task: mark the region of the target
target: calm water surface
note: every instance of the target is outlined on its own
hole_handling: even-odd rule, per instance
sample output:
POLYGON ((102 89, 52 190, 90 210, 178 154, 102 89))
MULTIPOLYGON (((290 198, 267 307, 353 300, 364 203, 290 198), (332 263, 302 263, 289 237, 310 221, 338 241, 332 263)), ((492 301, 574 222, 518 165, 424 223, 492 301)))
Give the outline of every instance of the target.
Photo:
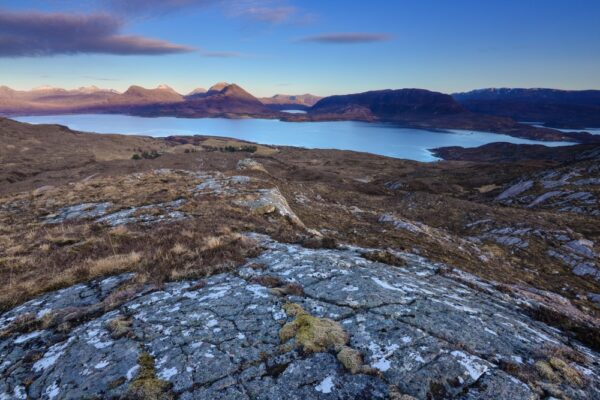
POLYGON ((155 137, 162 137, 174 135, 206 135, 230 137, 265 144, 294 146, 310 148, 329 148, 367 152, 392 157, 422 161, 433 161, 437 159, 427 150, 436 147, 451 146, 474 147, 493 142, 508 142, 520 144, 543 144, 549 146, 567 145, 572 143, 558 142, 542 142, 516 138, 504 135, 483 132, 455 130, 447 131, 432 131, 399 127, 389 123, 368 123, 347 121, 294 123, 262 119, 232 119, 214 118, 192 119, 169 117, 149 118, 121 115, 104 115, 84 114, 77 115, 35 116, 14 118, 19 121, 37 124, 46 123, 66 125, 74 130, 101 133, 114 133, 144 135, 155 137))

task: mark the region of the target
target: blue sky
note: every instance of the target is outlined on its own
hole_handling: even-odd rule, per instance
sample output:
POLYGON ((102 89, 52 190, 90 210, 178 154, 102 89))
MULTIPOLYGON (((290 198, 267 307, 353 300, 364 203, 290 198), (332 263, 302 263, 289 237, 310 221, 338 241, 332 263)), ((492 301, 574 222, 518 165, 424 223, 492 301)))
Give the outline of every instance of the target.
POLYGON ((207 87, 218 81, 236 82, 257 95, 310 93, 325 95, 388 88, 416 87, 445 92, 461 91, 484 87, 550 87, 568 89, 600 89, 600 1, 592 0, 419 0, 373 0, 367 1, 311 0, 3 0, 0 6, 0 84, 22 89, 45 85, 72 87, 92 85, 123 90, 133 83, 152 88, 165 82, 183 94, 199 86, 207 87))

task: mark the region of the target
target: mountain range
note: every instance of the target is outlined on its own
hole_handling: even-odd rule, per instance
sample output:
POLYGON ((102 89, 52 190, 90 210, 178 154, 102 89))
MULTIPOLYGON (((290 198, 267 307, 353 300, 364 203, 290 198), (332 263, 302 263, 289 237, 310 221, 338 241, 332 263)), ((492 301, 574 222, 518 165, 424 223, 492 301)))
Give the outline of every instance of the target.
POLYGON ((177 114, 197 117, 223 113, 228 114, 267 114, 271 112, 264 104, 296 108, 305 108, 312 105, 321 98, 310 94, 300 95, 276 95, 270 98, 260 99, 253 96, 237 85, 224 82, 219 82, 208 89, 198 88, 183 96, 167 85, 163 85, 150 89, 135 85, 131 86, 123 93, 110 89, 102 89, 92 86, 69 90, 51 87, 42 87, 27 91, 14 90, 5 86, 0 86, 0 115, 18 115, 79 112, 136 112, 144 114, 155 112, 161 115, 171 112, 177 114))
POLYGON ((205 92, 197 89, 180 100, 174 98, 170 101, 150 103, 146 105, 137 105, 133 111, 136 115, 193 117, 197 118, 204 117, 241 117, 246 116, 267 117, 271 117, 272 112, 258 99, 236 84, 218 83, 205 92))
POLYGON ((271 97, 261 98, 259 100, 270 108, 276 110, 283 110, 291 108, 295 109, 306 110, 315 105, 323 97, 316 96, 311 94, 295 95, 278 94, 271 97))
POLYGON ((348 95, 332 96, 322 99, 309 109, 307 114, 297 114, 286 116, 285 120, 300 121, 356 120, 361 121, 381 121, 392 122, 405 126, 423 129, 461 129, 482 131, 506 134, 512 136, 539 140, 560 141, 597 142, 600 138, 583 132, 564 133, 557 130, 537 127, 517 122, 512 118, 484 114, 471 111, 459 103, 451 95, 420 89, 401 89, 397 90, 382 90, 348 95))
POLYGON ((493 115, 510 117, 519 121, 538 122, 543 123, 548 126, 574 128, 580 129, 600 126, 600 90, 590 90, 572 91, 552 89, 491 88, 453 94, 454 99, 471 111, 493 115))
POLYGON ((110 113, 146 116, 171 116, 193 118, 215 117, 236 118, 267 118, 293 122, 350 120, 370 122, 377 121, 393 122, 404 126, 425 129, 463 129, 500 133, 523 138, 553 141, 575 141, 585 143, 598 143, 600 137, 583 132, 563 132, 553 129, 538 127, 516 121, 533 121, 548 122, 551 118, 535 118, 534 110, 554 110, 551 116, 557 122, 561 116, 563 122, 571 118, 582 124, 600 117, 600 113, 592 113, 587 118, 575 119, 576 114, 600 108, 600 101, 596 91, 568 92, 542 89, 538 90, 516 89, 491 89, 452 95, 421 89, 382 90, 320 98, 313 95, 276 95, 272 97, 259 99, 234 83, 220 82, 207 89, 198 88, 184 96, 165 84, 152 89, 132 85, 124 93, 92 86, 71 90, 48 87, 37 88, 30 91, 17 91, 4 86, 0 87, 0 115, 19 115, 73 113, 110 113), (281 112, 288 109, 297 109, 307 111, 302 114, 281 112), (512 114, 510 110, 523 111, 512 114))

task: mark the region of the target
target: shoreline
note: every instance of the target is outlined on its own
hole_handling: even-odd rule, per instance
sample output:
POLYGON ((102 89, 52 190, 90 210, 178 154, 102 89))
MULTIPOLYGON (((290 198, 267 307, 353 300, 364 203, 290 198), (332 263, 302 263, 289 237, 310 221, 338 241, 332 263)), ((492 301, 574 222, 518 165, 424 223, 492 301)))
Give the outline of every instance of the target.
POLYGON ((335 149, 370 153, 388 157, 426 162, 432 162, 441 160, 431 149, 441 147, 454 147, 475 148, 490 143, 501 142, 521 144, 540 145, 548 147, 574 145, 574 142, 553 142, 519 138, 515 138, 501 133, 493 133, 474 130, 446 129, 411 127, 393 122, 378 122, 370 124, 347 125, 356 121, 318 121, 323 124, 304 135, 303 128, 281 126, 281 132, 277 132, 277 120, 270 119, 248 118, 249 123, 237 126, 235 122, 227 123, 228 118, 215 118, 206 119, 170 117, 161 117, 169 120, 155 123, 157 117, 134 116, 121 114, 64 114, 59 115, 16 117, 16 121, 34 124, 55 124, 65 126, 72 130, 103 134, 133 135, 160 138, 183 136, 225 137, 255 143, 277 146, 285 146, 314 149, 335 149), (457 135, 454 140, 444 134, 457 135), (119 119, 111 122, 111 115, 119 119), (198 120, 198 126, 194 126, 193 120, 198 120), (106 127, 99 132, 98 126, 106 127), (425 135, 420 139, 418 133, 425 135), (76 121, 64 121, 71 118, 76 121))

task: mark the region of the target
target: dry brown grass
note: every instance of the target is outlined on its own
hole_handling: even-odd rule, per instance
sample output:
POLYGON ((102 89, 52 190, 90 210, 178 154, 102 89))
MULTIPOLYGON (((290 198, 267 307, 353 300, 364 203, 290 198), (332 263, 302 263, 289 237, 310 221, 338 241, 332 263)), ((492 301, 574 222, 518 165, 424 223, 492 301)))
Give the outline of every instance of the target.
POLYGON ((129 235, 112 236, 107 228, 88 232, 78 243, 64 246, 57 244, 55 239, 49 243, 47 235, 39 238, 45 242, 35 246, 31 254, 25 257, 0 257, 0 278, 4 289, 0 295, 0 307, 6 308, 44 292, 68 286, 80 282, 129 271, 136 272, 143 281, 157 283, 175 279, 197 279, 217 272, 228 271, 243 263, 248 257, 258 255, 259 251, 255 242, 236 233, 220 236, 205 235, 219 231, 211 226, 205 227, 200 222, 187 221, 179 223, 135 231, 128 230, 129 235), (182 225, 187 227, 188 236, 181 235, 182 225), (207 242, 211 245, 198 247, 197 244, 207 242), (199 248, 194 252, 190 248, 199 248), (193 232, 190 238, 189 232, 193 232))
POLYGON ((94 179, 44 192, 35 198, 24 194, 9 197, 8 201, 28 201, 28 211, 16 214, 0 213, 0 273, 0 309, 5 309, 46 291, 105 276, 129 271, 136 272, 142 281, 159 282, 175 279, 200 278, 216 272, 230 270, 240 264, 249 256, 258 254, 256 243, 239 234, 240 231, 259 230, 265 222, 215 199, 197 199, 187 194, 199 181, 192 175, 176 171, 168 173, 153 173, 94 179), (120 206, 135 206, 168 202, 182 197, 186 198, 185 212, 195 217, 188 220, 150 226, 138 225, 111 227, 80 221, 56 225, 42 225, 39 221, 47 214, 65 205, 109 200, 120 206))
MULTIPOLYGON (((74 135, 52 127, 51 139, 39 134, 22 140, 23 147, 57 149, 56 157, 45 149, 40 150, 33 168, 25 167, 22 158, 7 160, 8 172, 0 171, 0 181, 17 183, 0 185, 0 193, 16 193, 19 187, 34 189, 42 184, 56 187, 0 196, 0 308, 8 307, 51 288, 90 279, 89 260, 101 260, 134 252, 143 255, 139 263, 122 269, 137 272, 139 280, 197 279, 215 272, 231 270, 259 250, 237 234, 246 231, 258 231, 284 241, 302 243, 307 234, 274 215, 254 215, 229 203, 221 196, 196 197, 190 192, 202 179, 176 169, 216 171, 237 175, 236 163, 248 154, 204 151, 191 154, 166 154, 155 160, 113 162, 100 164, 83 148, 70 155, 71 148, 55 147, 74 135), (168 202, 179 198, 187 200, 182 209, 191 220, 168 224, 111 228, 82 223, 71 223, 56 227, 40 225, 41 218, 63 206, 87 202, 112 201, 115 209, 168 202), (156 168, 174 168, 172 172, 150 172, 156 168), (16 174, 20 168, 26 172, 24 176, 16 174), (100 174, 92 179, 84 179, 93 174, 100 174)), ((496 244, 479 245, 490 260, 484 263, 471 248, 461 247, 460 238, 471 234, 464 226, 478 218, 489 218, 505 226, 526 221, 536 228, 571 230, 599 243, 598 219, 501 207, 491 202, 496 189, 488 191, 495 185, 499 187, 539 168, 532 164, 510 164, 506 166, 466 163, 442 163, 424 164, 363 154, 337 151, 282 148, 276 153, 256 153, 252 156, 267 168, 271 175, 261 177, 265 185, 277 186, 303 222, 331 238, 331 244, 320 240, 304 240, 305 246, 334 247, 336 241, 365 247, 415 251, 434 261, 443 262, 487 279, 508 284, 523 283, 564 295, 587 313, 598 315, 597 311, 586 298, 586 294, 598 292, 597 282, 575 276, 564 268, 555 274, 557 261, 548 257, 544 242, 532 243, 530 251, 520 253, 496 244), (447 233, 447 238, 440 240, 380 224, 377 217, 384 213, 391 213, 447 233), (402 183, 402 190, 390 191, 383 185, 390 181, 402 183), (293 201, 301 194, 308 202, 293 201), (371 182, 356 181, 371 176, 371 182)), ((555 316, 537 315, 540 319, 573 331, 581 329, 579 336, 597 345, 598 332, 558 320, 555 316)), ((212 143, 205 138, 188 137, 186 148, 207 146, 224 147, 225 141, 212 143)), ((168 152, 177 148, 177 142, 162 143, 168 152)), ((75 139, 77 146, 86 140, 75 139)), ((88 140, 100 140, 98 135, 88 140)))
POLYGON ((86 264, 90 276, 97 277, 112 274, 116 274, 121 272, 130 270, 138 264, 142 259, 142 254, 135 251, 133 251, 127 254, 119 254, 95 260, 89 260, 86 264))
POLYGON ((190 250, 184 245, 180 243, 176 243, 171 249, 171 253, 172 252, 175 254, 180 256, 185 254, 189 254, 190 252, 190 250))
POLYGON ((116 237, 122 237, 127 236, 130 232, 126 225, 120 225, 109 230, 109 234, 116 237))
POLYGON ((205 251, 215 249, 221 246, 222 244, 222 238, 220 237, 210 236, 203 241, 202 250, 203 251, 205 251))

